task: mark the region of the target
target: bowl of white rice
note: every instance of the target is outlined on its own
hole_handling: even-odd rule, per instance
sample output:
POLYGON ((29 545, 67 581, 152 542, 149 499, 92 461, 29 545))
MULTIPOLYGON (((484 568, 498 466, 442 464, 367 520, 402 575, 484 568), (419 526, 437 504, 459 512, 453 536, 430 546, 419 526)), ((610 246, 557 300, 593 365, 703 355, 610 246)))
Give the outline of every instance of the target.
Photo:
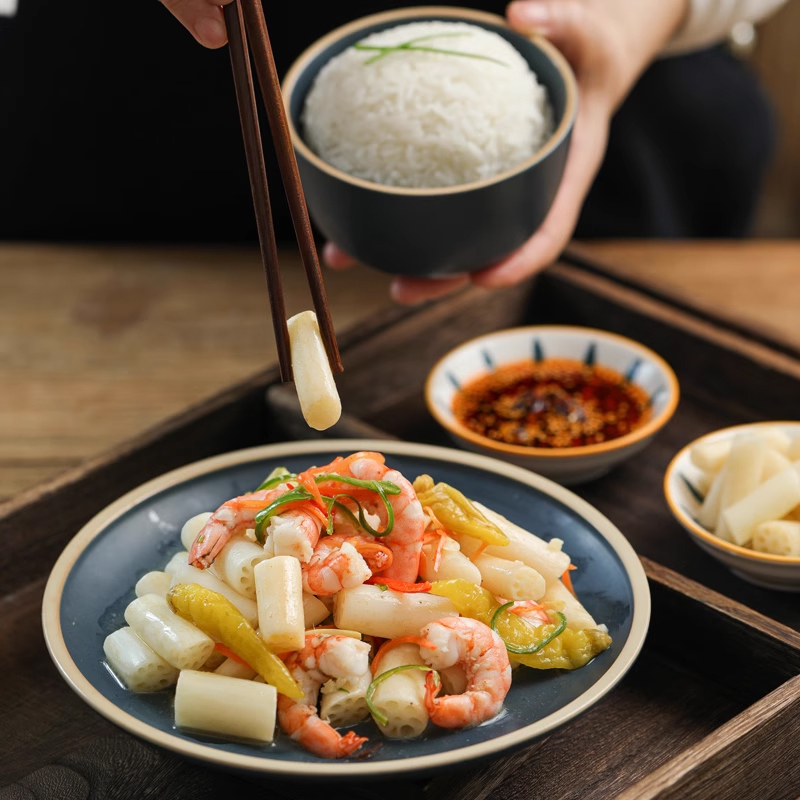
POLYGON ((563 56, 544 39, 526 37, 510 29, 500 16, 470 9, 429 7, 401 9, 362 18, 337 29, 310 46, 293 64, 282 83, 289 122, 310 214, 320 233, 360 261, 388 273, 434 277, 470 272, 489 265, 516 250, 537 230, 549 210, 562 177, 577 104, 576 80, 563 56))

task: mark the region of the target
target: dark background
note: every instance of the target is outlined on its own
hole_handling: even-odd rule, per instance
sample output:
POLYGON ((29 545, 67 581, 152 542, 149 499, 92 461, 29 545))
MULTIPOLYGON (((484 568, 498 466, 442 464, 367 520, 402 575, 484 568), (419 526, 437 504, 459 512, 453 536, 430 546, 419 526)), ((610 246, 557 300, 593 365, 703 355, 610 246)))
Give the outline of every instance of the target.
MULTIPOLYGON (((210 51, 200 47, 157 1, 70 3, 49 0, 22 0, 15 18, 0 18, 0 240, 240 242, 256 238, 227 50, 210 51)), ((689 56, 658 61, 643 77, 614 121, 607 160, 586 206, 578 231, 583 236, 739 236, 749 232, 762 180, 774 150, 775 126, 767 99, 748 66, 720 47, 689 56)), ((264 5, 276 59, 281 74, 306 46, 333 27, 365 14, 414 3, 353 1, 346 3, 264 5)), ((267 140, 268 166, 277 231, 282 239, 292 238, 285 205, 276 197, 280 183, 267 140)), ((490 0, 479 6, 501 14, 506 3, 490 0)))

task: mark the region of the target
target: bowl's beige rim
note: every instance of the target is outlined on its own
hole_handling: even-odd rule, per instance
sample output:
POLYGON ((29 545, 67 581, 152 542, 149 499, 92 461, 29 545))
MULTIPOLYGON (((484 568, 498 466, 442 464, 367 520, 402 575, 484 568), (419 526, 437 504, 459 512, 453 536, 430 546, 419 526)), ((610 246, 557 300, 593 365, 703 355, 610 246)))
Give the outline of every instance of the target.
POLYGON ((505 329, 478 336, 466 341, 449 351, 436 362, 430 371, 425 386, 425 398, 429 411, 442 426, 453 434, 482 447, 502 453, 534 458, 567 459, 612 452, 624 449, 653 435, 667 423, 674 413, 680 398, 679 383, 673 370, 663 358, 645 346, 627 337, 603 330, 569 325, 533 325, 505 329), (669 401, 663 410, 644 425, 621 437, 597 444, 565 448, 541 448, 510 444, 493 440, 471 431, 456 420, 449 419, 442 414, 434 402, 433 393, 433 383, 434 375, 448 358, 458 351, 481 341, 512 332, 531 334, 537 331, 568 331, 595 338, 618 341, 659 366, 669 382, 669 401))
POLYGON ((724 541, 700 525, 685 513, 674 496, 671 487, 679 462, 684 458, 688 458, 691 448, 707 440, 724 438, 745 430, 762 427, 796 426, 800 432, 800 421, 782 420, 750 423, 719 429, 699 437, 682 448, 671 460, 664 474, 663 489, 666 501, 672 513, 684 528, 716 549, 746 560, 763 562, 784 566, 800 566, 800 557, 775 555, 767 553, 762 553, 724 541))
POLYGON ((380 184, 351 175, 326 162, 313 152, 300 135, 292 119, 290 109, 291 99, 299 78, 309 63, 322 51, 341 38, 374 24, 402 22, 407 19, 427 15, 508 27, 504 17, 474 9, 432 6, 420 6, 388 11, 362 17, 335 29, 312 44, 298 56, 285 75, 282 85, 287 121, 294 146, 303 157, 322 171, 344 182, 363 188, 391 195, 422 196, 440 196, 468 192, 496 184, 523 172, 549 155, 561 142, 573 126, 577 111, 577 82, 569 64, 557 48, 541 36, 528 37, 553 63, 564 80, 566 95, 565 109, 560 124, 544 144, 529 158, 515 167, 482 180, 446 187, 421 188, 399 187, 380 184))
POLYGON ((483 456, 452 449, 413 443, 363 439, 344 440, 288 442, 240 450, 206 459, 172 471, 132 490, 100 512, 84 526, 65 548, 52 570, 45 589, 42 616, 45 641, 55 664, 70 687, 96 711, 122 728, 152 743, 190 758, 198 758, 222 767, 295 777, 364 777, 446 767, 513 748, 566 722, 584 711, 614 687, 630 668, 644 643, 650 616, 650 597, 647 579, 639 558, 623 534, 595 508, 563 487, 521 468, 483 456), (288 762, 269 757, 243 756, 185 740, 152 727, 118 708, 101 694, 82 674, 68 652, 61 629, 59 608, 65 582, 75 562, 89 544, 111 522, 139 503, 163 490, 208 472, 251 461, 317 452, 354 452, 360 450, 376 450, 395 455, 410 455, 454 462, 505 475, 539 490, 563 503, 592 524, 611 545, 622 562, 630 580, 634 599, 633 619, 627 641, 605 674, 583 694, 554 713, 517 731, 486 742, 441 753, 386 762, 332 763, 288 762))

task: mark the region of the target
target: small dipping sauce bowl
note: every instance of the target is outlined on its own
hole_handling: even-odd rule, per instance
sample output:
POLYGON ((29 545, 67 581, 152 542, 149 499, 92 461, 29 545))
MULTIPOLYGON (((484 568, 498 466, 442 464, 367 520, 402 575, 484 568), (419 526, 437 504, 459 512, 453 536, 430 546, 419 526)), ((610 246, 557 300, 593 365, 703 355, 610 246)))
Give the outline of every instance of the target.
POLYGON ((641 451, 673 415, 679 399, 678 381, 669 365, 653 351, 625 337, 595 329, 556 325, 519 327, 477 337, 452 350, 435 365, 426 381, 425 394, 429 411, 460 446, 520 465, 568 486, 602 476, 615 465, 641 451), (526 384, 512 400, 506 396, 470 405, 464 399, 476 397, 476 388, 500 378, 504 373, 533 377, 531 386, 526 384), (479 424, 463 419, 460 410, 481 406, 479 424), (509 430, 516 430, 514 442, 504 441, 509 430), (518 443, 526 438, 532 445, 518 443), (638 422, 628 419, 640 415, 638 422))
POLYGON ((322 37, 301 54, 287 72, 282 86, 289 124, 310 216, 324 236, 361 262, 387 273, 416 276, 442 276, 470 272, 489 265, 520 247, 540 226, 551 206, 563 174, 577 107, 577 84, 570 67, 559 51, 542 37, 528 38, 509 28, 502 17, 472 9, 448 7, 421 7, 395 10, 358 19, 322 37), (351 175, 322 160, 306 143, 301 118, 306 98, 318 73, 331 59, 370 34, 406 23, 437 20, 466 22, 499 34, 518 49, 546 90, 553 114, 554 131, 535 154, 515 167, 485 179, 460 185, 432 188, 406 188, 375 183, 351 175))

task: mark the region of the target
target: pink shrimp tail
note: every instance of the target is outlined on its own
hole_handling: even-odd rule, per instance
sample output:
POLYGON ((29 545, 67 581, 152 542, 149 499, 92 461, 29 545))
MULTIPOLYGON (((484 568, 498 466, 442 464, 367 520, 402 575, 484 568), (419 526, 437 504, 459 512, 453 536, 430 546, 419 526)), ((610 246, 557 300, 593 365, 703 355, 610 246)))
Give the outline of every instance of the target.
POLYGON ((208 538, 204 528, 193 543, 189 553, 188 563, 192 566, 202 569, 210 567, 213 562, 229 541, 232 535, 232 531, 221 533, 212 539, 208 538))
POLYGON ((345 757, 350 755, 359 749, 364 744, 368 742, 368 738, 363 736, 359 736, 353 731, 348 731, 340 740, 337 747, 338 753, 337 757, 345 757))
POLYGON ((368 737, 358 736, 351 730, 343 736, 328 724, 318 717, 314 708, 304 705, 282 695, 278 696, 278 713, 281 727, 308 751, 321 758, 343 758, 352 754, 368 741, 368 737))

